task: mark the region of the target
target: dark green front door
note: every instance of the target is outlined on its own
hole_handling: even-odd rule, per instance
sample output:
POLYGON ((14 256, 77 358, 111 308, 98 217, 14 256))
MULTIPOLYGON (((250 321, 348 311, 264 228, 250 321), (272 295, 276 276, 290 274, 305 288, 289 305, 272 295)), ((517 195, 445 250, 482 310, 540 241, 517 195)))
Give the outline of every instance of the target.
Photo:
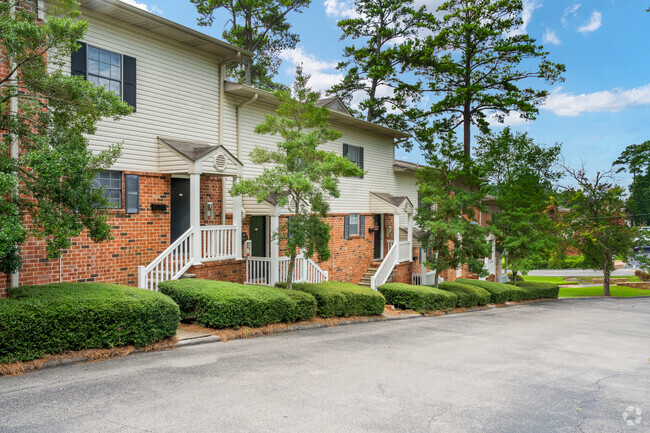
POLYGON ((267 257, 266 250, 267 252, 266 244, 267 240, 266 229, 266 216, 252 216, 250 220, 250 238, 252 242, 252 250, 251 252, 253 257, 267 257))

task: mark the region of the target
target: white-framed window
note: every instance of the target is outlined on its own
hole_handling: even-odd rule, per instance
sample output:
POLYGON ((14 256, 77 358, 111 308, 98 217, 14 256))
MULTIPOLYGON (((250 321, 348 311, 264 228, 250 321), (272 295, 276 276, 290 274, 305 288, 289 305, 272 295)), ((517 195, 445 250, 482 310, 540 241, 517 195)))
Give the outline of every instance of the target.
POLYGON ((360 234, 359 214, 350 214, 349 223, 349 235, 352 236, 359 236, 360 234))
POLYGON ((122 96, 122 55, 103 49, 89 45, 87 53, 88 61, 87 80, 94 83, 101 85, 112 91, 118 95, 122 96))
POLYGON ((113 208, 120 209, 122 206, 122 172, 118 171, 103 171, 98 173, 94 181, 97 188, 104 188, 104 195, 109 202, 109 208, 113 208))

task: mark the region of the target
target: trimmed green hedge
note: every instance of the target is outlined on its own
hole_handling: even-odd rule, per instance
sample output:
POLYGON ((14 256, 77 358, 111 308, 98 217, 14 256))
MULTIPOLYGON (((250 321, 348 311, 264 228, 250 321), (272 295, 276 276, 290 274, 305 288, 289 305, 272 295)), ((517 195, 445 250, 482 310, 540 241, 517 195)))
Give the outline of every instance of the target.
POLYGON ((378 287, 378 291, 385 297, 386 303, 402 309, 412 309, 422 313, 439 310, 445 310, 456 307, 457 301, 457 297, 454 293, 428 286, 417 286, 400 283, 389 283, 378 287))
POLYGON ((179 322, 179 308, 171 299, 159 293, 119 285, 95 283, 65 283, 42 286, 27 286, 10 289, 8 298, 0 300, 0 363, 32 360, 46 355, 85 349, 109 348, 129 345, 144 346, 175 335, 179 322))
POLYGON ((457 296, 457 307, 472 307, 478 305, 486 305, 490 300, 491 294, 487 291, 479 287, 457 282, 444 282, 439 284, 439 288, 453 293, 457 296))
POLYGON ((559 286, 555 284, 551 283, 541 282, 518 282, 516 287, 525 291, 524 300, 542 299, 543 298, 557 299, 559 292, 559 286))
MULTIPOLYGON (((292 283, 293 289, 311 294, 316 300, 318 306, 317 314, 323 318, 338 316, 348 317, 351 316, 359 316, 382 315, 386 302, 383 296, 378 292, 366 287, 359 286, 349 283, 333 281, 328 281, 320 283, 292 283)), ((277 283, 277 287, 286 287, 286 283, 277 283)))
POLYGON ((477 280, 461 279, 457 279, 456 281, 464 284, 468 284, 482 288, 491 294, 490 302, 495 303, 502 303, 508 301, 520 301, 526 298, 527 292, 519 288, 512 285, 501 283, 477 280))
POLYGON ((208 327, 215 328, 220 328, 246 326, 261 326, 273 323, 283 322, 287 323, 303 320, 310 320, 316 312, 316 302, 313 297, 301 292, 293 293, 289 291, 271 287, 251 285, 243 285, 229 282, 195 279, 184 279, 160 283, 158 287, 161 292, 169 296, 179 305, 183 320, 191 320, 208 327))

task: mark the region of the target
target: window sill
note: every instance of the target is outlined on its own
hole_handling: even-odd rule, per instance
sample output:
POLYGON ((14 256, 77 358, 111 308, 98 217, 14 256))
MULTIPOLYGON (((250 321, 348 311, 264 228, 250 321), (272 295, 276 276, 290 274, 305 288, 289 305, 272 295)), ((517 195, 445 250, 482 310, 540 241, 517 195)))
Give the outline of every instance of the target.
POLYGON ((361 239, 363 238, 359 235, 350 235, 349 238, 350 240, 357 239, 361 239))

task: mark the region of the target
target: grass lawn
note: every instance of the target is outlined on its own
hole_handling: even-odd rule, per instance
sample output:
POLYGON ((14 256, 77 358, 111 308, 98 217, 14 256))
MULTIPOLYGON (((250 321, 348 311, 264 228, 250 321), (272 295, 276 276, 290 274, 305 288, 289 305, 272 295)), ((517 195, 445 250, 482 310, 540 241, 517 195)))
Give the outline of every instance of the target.
POLYGON ((572 281, 564 281, 565 277, 545 276, 530 276, 526 275, 528 276, 523 276, 525 282, 544 282, 556 284, 558 285, 563 284, 578 284, 578 282, 572 281))
MULTIPOLYGON (((603 286, 597 286, 595 287, 573 287, 565 288, 561 287, 559 291, 559 297, 573 297, 596 296, 603 296, 603 286)), ((611 286, 610 291, 612 296, 624 297, 645 296, 650 296, 650 290, 637 289, 628 287, 615 286, 611 286)))
MULTIPOLYGON (((619 279, 624 278, 629 282, 639 282, 642 280, 638 277, 633 275, 631 276, 612 276, 611 278, 619 279)), ((601 277, 580 277, 580 279, 586 283, 592 283, 593 279, 596 278, 603 278, 601 277)))

